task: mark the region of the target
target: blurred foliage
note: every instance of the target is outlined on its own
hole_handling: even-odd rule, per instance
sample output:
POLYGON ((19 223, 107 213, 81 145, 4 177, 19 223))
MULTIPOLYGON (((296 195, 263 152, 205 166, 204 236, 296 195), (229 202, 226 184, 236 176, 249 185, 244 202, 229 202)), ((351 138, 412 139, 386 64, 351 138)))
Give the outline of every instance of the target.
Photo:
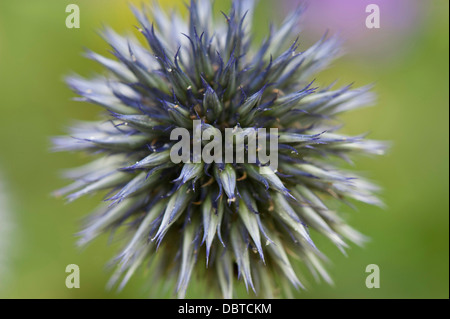
MULTIPOLYGON (((82 57, 82 47, 106 54, 107 46, 96 33, 103 23, 113 26, 116 30, 134 32, 135 21, 127 5, 128 1, 112 0, 53 0, 39 1, 0 1, 0 166, 6 179, 14 216, 16 234, 12 243, 15 252, 9 279, 0 291, 1 298, 173 298, 171 283, 154 284, 147 281, 146 275, 151 269, 141 270, 121 293, 109 292, 104 288, 111 272, 105 269, 106 261, 113 257, 117 243, 104 237, 82 251, 76 248, 74 234, 78 231, 82 217, 87 215, 101 198, 86 198, 69 205, 50 196, 51 192, 66 183, 57 176, 61 169, 84 163, 82 156, 49 152, 50 137, 61 134, 72 119, 92 120, 98 116, 99 108, 70 100, 74 95, 63 82, 63 77, 73 71, 87 76, 100 68, 82 57), (72 263, 79 264, 81 271, 81 289, 66 289, 65 284, 65 266, 72 263), (81 11, 81 29, 65 28, 65 6, 70 3, 78 3, 81 11)), ((345 132, 357 134, 369 131, 371 138, 393 141, 391 153, 383 158, 357 158, 357 168, 384 187, 383 197, 388 205, 385 211, 359 204, 357 212, 341 206, 352 225, 373 239, 365 248, 352 247, 347 258, 320 237, 317 243, 333 262, 329 269, 335 281, 334 287, 308 280, 308 290, 295 294, 299 298, 449 298, 449 100, 449 59, 449 3, 445 0, 428 1, 427 17, 405 50, 388 62, 374 62, 367 58, 342 58, 317 79, 325 85, 338 78, 341 85, 353 82, 359 85, 375 82, 380 101, 376 107, 357 111, 344 117, 345 132), (373 263, 381 268, 381 289, 365 288, 366 266, 373 263)), ((277 8, 275 2, 262 0, 255 15, 258 38, 263 38, 267 23, 277 8)), ((201 278, 193 277, 195 282, 187 293, 189 297, 199 298, 208 297, 201 278)), ((164 1, 164 5, 183 7, 183 1, 164 1)), ((241 282, 241 297, 254 296, 246 294, 241 282)), ((226 1, 219 1, 220 8, 226 8, 226 1)))

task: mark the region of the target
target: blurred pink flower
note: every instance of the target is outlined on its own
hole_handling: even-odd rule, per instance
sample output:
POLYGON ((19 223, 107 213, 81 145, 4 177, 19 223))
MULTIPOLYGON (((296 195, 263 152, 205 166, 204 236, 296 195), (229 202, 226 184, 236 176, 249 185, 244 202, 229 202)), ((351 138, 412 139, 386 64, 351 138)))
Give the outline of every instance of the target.
POLYGON ((394 56, 409 44, 420 29, 426 15, 426 1, 414 0, 307 0, 283 0, 284 10, 291 11, 301 4, 306 4, 307 12, 303 17, 302 26, 305 34, 309 37, 315 38, 328 30, 332 33, 339 33, 345 42, 345 47, 359 56, 361 53, 380 58, 394 56), (366 7, 370 4, 378 4, 380 15, 380 29, 370 29, 366 27, 366 19, 370 12, 366 13, 366 7))

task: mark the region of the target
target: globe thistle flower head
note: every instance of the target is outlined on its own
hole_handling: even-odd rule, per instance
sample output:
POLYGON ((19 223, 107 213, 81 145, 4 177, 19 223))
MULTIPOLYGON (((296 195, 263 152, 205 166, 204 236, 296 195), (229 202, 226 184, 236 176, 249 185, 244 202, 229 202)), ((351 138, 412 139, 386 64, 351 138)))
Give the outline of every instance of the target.
MULTIPOLYGON (((170 17, 154 3, 141 9, 133 8, 145 46, 133 37, 122 37, 110 29, 104 29, 103 36, 110 45, 112 56, 106 57, 90 51, 86 55, 108 69, 107 75, 88 79, 73 75, 66 81, 82 100, 99 105, 107 111, 101 121, 77 123, 70 131, 70 135, 54 138, 54 149, 58 151, 82 151, 97 157, 93 162, 66 172, 64 176, 73 180, 72 184, 55 193, 71 201, 88 194, 107 191, 105 201, 89 219, 80 235, 79 245, 84 245, 104 233, 124 228, 125 246, 115 259, 117 269, 109 284, 122 288, 137 269, 148 261, 155 263, 151 273, 157 278, 176 278, 177 297, 184 297, 193 273, 200 274, 226 298, 233 298, 236 279, 243 281, 246 287, 262 297, 274 297, 280 286, 303 288, 297 264, 304 263, 316 278, 332 282, 323 265, 325 258, 313 241, 310 229, 326 237, 344 252, 349 240, 361 245, 366 238, 351 227, 334 211, 327 207, 329 199, 347 203, 352 199, 374 205, 383 205, 375 195, 377 187, 353 173, 338 169, 339 158, 349 161, 352 154, 382 154, 386 146, 361 136, 345 136, 338 133, 337 114, 373 103, 374 97, 369 87, 319 87, 311 78, 339 54, 339 40, 325 36, 305 51, 299 50, 296 27, 303 8, 296 11, 277 28, 272 27, 264 41, 256 47, 252 35, 253 1, 233 1, 230 12, 214 19, 211 1, 191 0, 188 22, 175 12, 170 17), (181 128, 190 133, 189 145, 195 145, 195 131, 220 133, 232 129, 232 146, 242 140, 250 144, 249 131, 276 128, 277 134, 267 133, 257 145, 258 158, 239 160, 235 150, 232 162, 221 159, 211 162, 196 158, 193 146, 183 162, 173 162, 172 151, 177 142, 170 133, 181 128), (274 137, 277 143, 277 167, 272 167, 264 160, 265 142, 274 137)), ((243 153, 250 153, 247 143, 243 153)), ((227 153, 229 145, 220 149, 227 153)))

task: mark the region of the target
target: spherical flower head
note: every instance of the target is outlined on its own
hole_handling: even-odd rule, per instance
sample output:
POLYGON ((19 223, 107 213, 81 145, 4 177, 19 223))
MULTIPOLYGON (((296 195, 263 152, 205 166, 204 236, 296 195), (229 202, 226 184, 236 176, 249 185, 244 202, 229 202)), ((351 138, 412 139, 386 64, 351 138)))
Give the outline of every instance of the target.
POLYGON ((338 135, 337 114, 373 103, 370 87, 319 87, 311 78, 339 54, 339 40, 325 36, 303 52, 298 47, 296 29, 302 8, 288 16, 279 28, 271 27, 265 40, 258 46, 254 45, 251 25, 254 1, 233 1, 230 12, 215 19, 210 0, 191 0, 187 22, 177 12, 168 17, 156 4, 133 10, 139 22, 138 30, 146 45, 131 37, 122 37, 110 29, 104 30, 103 36, 110 45, 113 57, 106 57, 90 51, 86 55, 109 70, 108 75, 88 80, 78 76, 68 77, 68 84, 84 101, 99 105, 107 111, 102 121, 76 123, 68 136, 54 138, 54 150, 82 151, 96 157, 93 162, 64 173, 75 182, 55 193, 72 201, 84 195, 102 191, 107 192, 106 201, 90 218, 80 235, 79 245, 84 245, 103 233, 124 229, 125 245, 116 258, 117 269, 109 284, 122 288, 138 268, 149 261, 153 262, 152 274, 157 278, 177 277, 176 290, 178 297, 184 297, 192 275, 199 272, 224 298, 233 298, 236 278, 260 297, 274 297, 280 289, 299 288, 304 286, 298 278, 298 265, 304 263, 316 278, 332 282, 323 265, 325 258, 313 241, 310 229, 326 237, 342 250, 348 247, 348 240, 362 245, 365 237, 347 225, 337 212, 328 208, 328 202, 355 200, 376 205, 382 205, 374 194, 376 187, 353 173, 337 169, 340 160, 350 161, 352 153, 382 154, 385 144, 359 136, 338 135))

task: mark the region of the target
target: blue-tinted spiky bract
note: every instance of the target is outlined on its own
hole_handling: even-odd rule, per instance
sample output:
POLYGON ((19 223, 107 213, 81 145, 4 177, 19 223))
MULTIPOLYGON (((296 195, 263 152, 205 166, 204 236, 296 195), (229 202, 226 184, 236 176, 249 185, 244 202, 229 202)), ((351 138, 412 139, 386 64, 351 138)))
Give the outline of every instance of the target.
POLYGON ((301 8, 286 19, 279 28, 272 27, 260 46, 253 45, 252 28, 253 0, 233 1, 230 12, 214 19, 211 2, 207 0, 191 0, 188 23, 175 12, 169 17, 155 4, 134 10, 140 25, 137 30, 143 35, 144 45, 132 37, 123 37, 108 28, 102 34, 111 47, 112 56, 106 57, 88 51, 87 56, 103 65, 109 73, 89 80, 73 75, 67 83, 85 101, 100 105, 107 111, 102 121, 77 123, 66 137, 54 138, 55 151, 82 151, 97 157, 94 161, 82 167, 67 171, 65 176, 75 182, 56 193, 71 200, 100 191, 107 191, 106 202, 92 216, 80 234, 80 245, 86 244, 101 234, 122 228, 127 239, 124 247, 115 260, 118 266, 111 283, 122 287, 136 270, 149 260, 155 263, 151 273, 157 278, 177 277, 176 292, 183 298, 193 273, 201 271, 207 281, 227 298, 233 297, 236 278, 261 297, 273 297, 283 287, 304 287, 299 278, 298 264, 304 263, 315 277, 332 282, 322 264, 324 257, 310 236, 310 228, 326 237, 343 251, 347 246, 346 240, 361 244, 366 238, 345 223, 338 213, 328 208, 328 200, 347 202, 352 199, 375 205, 382 205, 373 193, 377 188, 355 174, 337 169, 339 158, 348 161, 353 153, 383 154, 385 144, 359 136, 344 136, 337 133, 336 115, 372 103, 374 99, 369 87, 319 87, 311 78, 339 54, 339 41, 333 37, 324 37, 304 51, 298 49, 297 28, 301 8), (182 127, 192 130, 192 120, 202 120, 202 125, 222 130, 226 128, 278 128, 279 166, 275 174, 261 174, 259 168, 266 163, 186 163, 174 164, 170 159, 170 148, 176 142, 169 139, 172 129, 182 127))

